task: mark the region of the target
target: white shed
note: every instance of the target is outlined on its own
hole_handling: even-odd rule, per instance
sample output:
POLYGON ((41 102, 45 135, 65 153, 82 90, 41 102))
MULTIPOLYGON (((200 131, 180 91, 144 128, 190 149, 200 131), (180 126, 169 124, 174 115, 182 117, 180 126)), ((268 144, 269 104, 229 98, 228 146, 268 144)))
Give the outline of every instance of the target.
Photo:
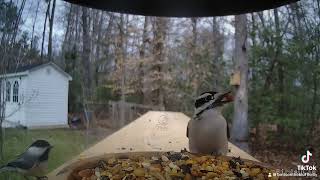
POLYGON ((9 127, 24 126, 29 128, 54 127, 67 127, 68 123, 68 95, 69 83, 72 79, 72 77, 55 64, 51 62, 48 63, 31 65, 16 68, 13 73, 9 73, 5 75, 0 75, 3 85, 1 86, 4 98, 0 98, 6 101, 6 118, 2 127, 9 127))

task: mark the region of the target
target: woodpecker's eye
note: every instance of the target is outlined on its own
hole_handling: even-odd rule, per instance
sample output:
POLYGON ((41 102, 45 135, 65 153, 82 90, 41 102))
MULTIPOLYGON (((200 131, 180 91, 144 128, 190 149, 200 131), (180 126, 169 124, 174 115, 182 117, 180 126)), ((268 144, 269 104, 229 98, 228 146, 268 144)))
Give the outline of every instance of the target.
POLYGON ((206 97, 206 100, 207 102, 213 99, 213 96, 210 95, 206 97))

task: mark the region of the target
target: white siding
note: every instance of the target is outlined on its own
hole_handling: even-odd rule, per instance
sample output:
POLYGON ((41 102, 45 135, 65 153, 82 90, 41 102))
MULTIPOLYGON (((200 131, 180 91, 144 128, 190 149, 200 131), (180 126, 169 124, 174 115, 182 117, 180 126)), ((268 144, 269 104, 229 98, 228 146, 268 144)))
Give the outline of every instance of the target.
POLYGON ((54 126, 67 125, 68 101, 68 78, 54 68, 50 65, 32 71, 28 74, 27 83, 27 96, 32 97, 27 103, 25 111, 26 113, 26 122, 28 127, 49 126, 54 126))

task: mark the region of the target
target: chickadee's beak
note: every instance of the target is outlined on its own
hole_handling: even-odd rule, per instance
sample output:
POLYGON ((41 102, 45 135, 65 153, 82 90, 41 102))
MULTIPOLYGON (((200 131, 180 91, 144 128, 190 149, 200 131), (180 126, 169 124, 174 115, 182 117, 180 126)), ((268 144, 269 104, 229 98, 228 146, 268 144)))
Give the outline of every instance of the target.
POLYGON ((234 99, 234 97, 231 93, 231 91, 230 91, 223 93, 219 94, 217 98, 217 102, 220 102, 224 104, 227 103, 232 102, 234 99))
POLYGON ((49 148, 50 149, 51 149, 55 146, 50 145, 49 148))

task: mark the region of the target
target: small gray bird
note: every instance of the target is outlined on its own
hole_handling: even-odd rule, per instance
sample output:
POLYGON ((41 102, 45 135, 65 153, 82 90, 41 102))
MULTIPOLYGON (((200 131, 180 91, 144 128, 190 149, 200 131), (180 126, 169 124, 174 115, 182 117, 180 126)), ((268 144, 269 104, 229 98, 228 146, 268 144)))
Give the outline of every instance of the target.
POLYGON ((219 155, 225 155, 228 151, 228 146, 229 130, 227 122, 221 113, 222 106, 227 103, 233 101, 233 97, 230 92, 222 93, 211 91, 202 93, 196 100, 195 103, 195 109, 194 116, 189 122, 187 128, 187 136, 189 139, 189 148, 191 153, 199 153, 219 155))
POLYGON ((0 173, 6 171, 12 171, 17 172, 23 175, 27 180, 27 176, 32 176, 37 178, 38 179, 46 178, 44 175, 46 174, 48 163, 49 154, 52 147, 47 141, 43 140, 37 140, 28 147, 26 151, 22 154, 18 156, 18 158, 8 163, 7 165, 0 167, 0 173))

